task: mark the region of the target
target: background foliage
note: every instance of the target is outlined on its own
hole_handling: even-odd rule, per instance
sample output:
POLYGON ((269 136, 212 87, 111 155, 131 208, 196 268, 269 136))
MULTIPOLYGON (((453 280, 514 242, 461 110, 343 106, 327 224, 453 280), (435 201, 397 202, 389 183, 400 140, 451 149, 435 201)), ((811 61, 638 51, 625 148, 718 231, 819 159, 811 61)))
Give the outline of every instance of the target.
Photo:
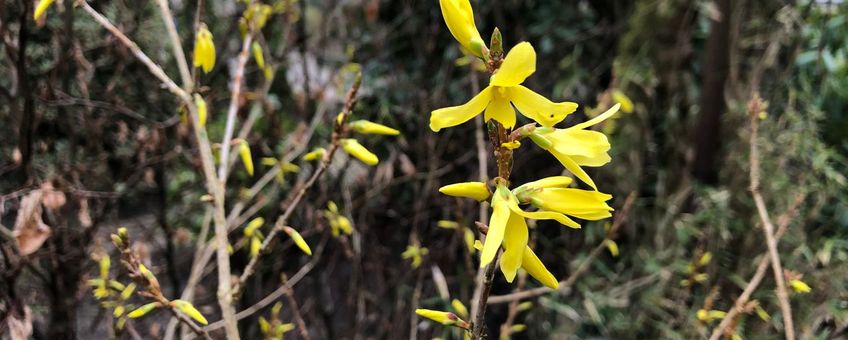
MULTIPOLYGON (((841 1, 708 1, 704 0, 570 1, 473 1, 480 30, 485 38, 497 25, 504 34, 506 47, 526 39, 537 47, 540 72, 528 79, 528 86, 555 100, 577 101, 583 108, 565 122, 581 122, 598 107, 609 106, 612 90, 622 91, 635 107, 604 128, 611 134, 613 163, 592 173, 601 190, 612 193, 617 210, 632 191, 637 197, 618 235, 619 256, 601 253, 571 290, 540 296, 515 322, 527 326, 518 336, 529 338, 694 338, 708 335, 712 325, 698 319, 698 309, 730 309, 766 249, 749 189, 747 103, 756 91, 770 104, 760 130, 763 193, 774 219, 802 199, 779 249, 784 266, 803 275, 813 293, 792 295, 796 329, 803 338, 845 337, 848 326, 848 191, 845 184, 848 120, 848 6, 841 1), (683 287, 688 268, 706 252, 713 254, 703 282, 683 287), (708 41, 717 24, 716 18, 727 24, 728 38, 717 48, 729 61, 723 69, 708 41), (709 76, 725 74, 719 89, 707 89, 709 76), (702 117, 716 115, 721 130, 709 130, 702 117), (715 155, 715 162, 702 163, 703 151, 715 155), (718 103, 718 110, 703 110, 705 103, 718 103)), ((436 227, 437 220, 453 220, 469 228, 477 218, 477 205, 436 194, 439 186, 479 176, 473 123, 433 134, 427 127, 430 110, 467 100, 475 81, 481 83, 450 37, 435 1, 301 0, 291 12, 273 17, 260 36, 277 71, 269 92, 258 101, 261 115, 248 139, 256 159, 278 156, 296 146, 308 150, 328 138, 352 70, 362 69, 363 95, 353 115, 399 128, 403 133, 395 139, 375 138, 367 142, 382 162, 372 169, 341 155, 291 220, 311 244, 324 248, 313 269, 294 289, 311 336, 319 339, 356 338, 457 337, 453 332, 413 317, 415 307, 447 309, 450 301, 438 287, 445 283, 452 298, 469 302, 477 266, 464 245, 463 233, 436 227), (351 237, 331 238, 321 212, 332 199, 357 228, 351 237), (410 243, 430 249, 417 269, 400 255, 410 243), (307 137, 315 114, 319 122, 311 139, 307 137)), ((178 296, 188 276, 196 239, 204 222, 204 187, 195 149, 173 99, 132 55, 85 15, 58 5, 40 28, 25 14, 30 0, 0 2, 0 224, 11 230, 26 192, 52 184, 67 202, 43 215, 52 232, 39 250, 15 263, 9 238, 3 238, 0 318, 32 321, 35 338, 100 338, 111 332, 108 313, 99 310, 83 280, 96 276, 95 252, 114 252, 106 235, 126 225, 163 284, 165 294, 178 296)), ((221 140, 232 60, 238 51, 240 5, 233 1, 204 1, 205 19, 215 38, 220 60, 211 74, 201 77, 210 111, 209 135, 221 140)), ((177 73, 156 4, 149 1, 91 1, 91 5, 106 15, 172 75, 177 73)), ((565 279, 604 237, 604 220, 575 231, 540 221, 534 230, 537 252, 553 273, 565 279)), ((280 285, 280 273, 291 274, 310 260, 287 241, 278 243, 248 286, 238 311, 248 307, 280 285)), ((752 314, 740 319, 740 335, 746 338, 775 337, 783 328, 771 274, 753 296, 772 317, 765 321, 752 314)), ((289 193, 311 173, 311 164, 297 161, 303 170, 261 193, 259 215, 272 222, 284 207, 289 193)), ((516 183, 559 173, 561 167, 550 155, 525 147, 516 162, 516 183)), ((195 304, 211 320, 218 320, 213 274, 201 282, 195 304)), ((196 0, 172 2, 187 48, 196 0)), ((142 338, 161 336, 168 317, 163 312, 133 325, 142 338)), ((489 327, 496 335, 507 314, 506 304, 490 306, 489 327)), ((240 170, 229 187, 233 200, 256 180, 240 170)), ((262 71, 248 65, 246 102, 261 82, 262 71)), ((255 315, 239 323, 245 338, 260 334, 255 315)), ((507 294, 516 288, 498 276, 493 295, 507 294)), ((246 250, 232 254, 235 273, 249 260, 246 250)), ((245 104, 239 116, 246 120, 253 107, 245 104)))

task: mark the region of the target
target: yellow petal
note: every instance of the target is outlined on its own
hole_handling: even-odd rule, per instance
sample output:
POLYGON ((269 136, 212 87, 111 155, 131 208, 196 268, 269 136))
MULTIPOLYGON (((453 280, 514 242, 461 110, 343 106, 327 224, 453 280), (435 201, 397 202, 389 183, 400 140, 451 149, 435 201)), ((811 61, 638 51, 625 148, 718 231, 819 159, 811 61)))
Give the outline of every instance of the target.
POLYGON ((341 144, 342 148, 349 154, 353 156, 361 161, 366 164, 372 166, 378 164, 379 160, 377 156, 369 151, 356 140, 354 139, 342 139, 341 144))
POLYGON ((537 122, 543 126, 548 127, 552 126, 560 122, 568 115, 572 113, 578 108, 578 104, 571 102, 553 102, 541 95, 523 86, 519 85, 509 89, 509 98, 519 111, 525 116, 537 122))
POLYGON ((256 257, 261 249, 261 245, 262 243, 261 239, 258 237, 252 237, 250 240, 250 257, 252 258, 256 257))
POLYGON ((35 10, 33 15, 33 19, 37 22, 40 18, 54 1, 55 0, 40 0, 35 10))
POLYGON ((491 196, 487 184, 482 182, 464 182, 444 186, 439 189, 440 192, 446 195, 457 197, 465 197, 474 199, 478 201, 482 201, 486 200, 491 196))
POLYGON ((545 286, 553 289, 557 289, 559 284, 555 277, 551 274, 529 246, 525 246, 522 261, 522 268, 530 275, 545 286))
POLYGON ((558 152, 567 155, 579 165, 597 167, 609 163, 611 159, 608 153, 610 149, 610 144, 606 136, 602 133, 597 131, 573 129, 558 129, 551 133, 544 135, 552 143, 552 147, 558 152))
POLYGON ((492 262, 500 247, 503 240, 506 228, 510 215, 510 210, 504 192, 508 190, 503 187, 499 187, 493 196, 492 201, 493 212, 491 217, 487 235, 484 241, 483 249, 481 255, 481 262, 480 266, 484 267, 492 262))
POLYGON ((310 152, 304 155, 303 159, 307 161, 311 161, 316 160, 322 158, 324 154, 327 151, 323 148, 318 147, 314 149, 310 152))
POLYGON ((501 270, 509 283, 513 282, 518 269, 521 267, 524 250, 527 246, 528 236, 528 231, 525 218, 517 214, 510 214, 507 224, 503 242, 504 252, 499 262, 501 270))
POLYGON ((487 87, 465 104, 458 106, 443 108, 432 111, 430 119, 430 129, 437 132, 443 128, 455 126, 463 123, 471 119, 483 111, 489 103, 492 97, 492 87, 487 87))
POLYGON ((497 93, 505 90, 502 88, 495 88, 494 98, 493 99, 486 108, 484 116, 486 121, 493 119, 502 124, 505 128, 510 129, 515 126, 516 120, 515 112, 512 106, 508 100, 498 95, 497 93))
POLYGON ((610 206, 604 203, 612 198, 613 196, 596 191, 576 189, 572 188, 546 188, 539 191, 532 193, 531 197, 542 204, 538 207, 544 210, 553 211, 565 214, 587 220, 597 220, 610 217, 613 210, 610 206))
POLYGON ((800 280, 796 279, 792 279, 794 280, 790 280, 789 284, 793 290, 797 293, 808 293, 812 290, 810 286, 804 282, 800 280))
POLYGON ((460 44, 467 50, 473 52, 477 57, 482 57, 481 47, 484 43, 478 31, 474 20, 473 11, 469 0, 440 0, 440 7, 447 26, 451 33, 460 44))
POLYGON ((595 125, 609 118, 619 111, 621 104, 615 104, 615 105, 603 113, 585 122, 580 123, 568 128, 571 129, 583 129, 587 127, 595 125))
POLYGON ((536 181, 525 183, 518 188, 549 188, 560 187, 564 188, 569 186, 573 182, 572 178, 565 176, 553 176, 545 178, 536 181))
POLYGON ((510 199, 507 203, 511 211, 526 218, 529 218, 539 220, 548 220, 553 219, 566 226, 577 229, 581 228, 579 224, 561 213, 549 211, 544 211, 528 212, 521 209, 517 203, 517 199, 510 199))
POLYGON ((355 131, 359 133, 366 134, 389 135, 397 135, 401 132, 393 128, 380 124, 372 122, 365 120, 358 120, 360 121, 351 122, 350 127, 355 131))
POLYGON ((598 190, 594 182, 582 168, 569 156, 559 152, 554 148, 548 150, 552 155, 556 157, 559 162, 569 171, 584 182, 596 190, 598 190))
POLYGON ((608 249, 612 257, 618 257, 619 253, 619 248, 617 244, 614 240, 609 239, 605 239, 605 244, 608 249))
POLYGON ((621 110, 626 113, 630 113, 633 112, 634 105, 630 98, 623 93, 622 91, 618 90, 614 90, 612 93, 612 97, 614 102, 621 104, 621 110))
POLYGON ((527 42, 521 42, 512 48, 508 53, 500 67, 490 79, 490 85, 505 87, 512 87, 520 84, 528 77, 535 72, 536 62, 536 54, 531 44, 527 42))
POLYGON ((194 94, 195 104, 197 108, 199 121, 199 125, 201 128, 205 127, 208 112, 207 111, 207 106, 205 100, 198 94, 194 94))

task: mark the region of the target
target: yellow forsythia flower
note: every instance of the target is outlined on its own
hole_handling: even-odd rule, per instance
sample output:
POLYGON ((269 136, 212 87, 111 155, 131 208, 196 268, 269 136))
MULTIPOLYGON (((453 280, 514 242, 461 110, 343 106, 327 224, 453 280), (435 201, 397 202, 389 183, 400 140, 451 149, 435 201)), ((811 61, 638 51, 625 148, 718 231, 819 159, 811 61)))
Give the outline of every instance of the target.
POLYGON ((39 1, 37 6, 34 11, 33 15, 33 19, 37 21, 44 15, 46 11, 49 7, 54 1, 55 0, 43 0, 39 1))
POLYGON ((797 293, 802 293, 800 294, 808 293, 812 290, 810 286, 804 282, 798 279, 794 279, 789 281, 789 284, 792 289, 797 293))
POLYGON ((617 244, 614 240, 609 239, 605 239, 605 244, 608 249, 612 257, 618 257, 619 253, 619 248, 617 244))
POLYGON ((312 252, 309 246, 303 238, 297 231, 290 227, 284 227, 285 233, 290 236, 296 245, 306 254, 311 256, 312 252))
POLYGON ((458 223, 454 221, 444 220, 440 220, 436 223, 439 228, 450 229, 455 229, 459 227, 459 223, 458 223))
POLYGON ((439 189, 440 193, 450 196, 471 198, 480 201, 486 201, 491 195, 487 184, 482 182, 464 182, 462 183, 457 183, 444 186, 439 189))
POLYGON ((252 237, 255 231, 265 223, 264 218, 260 217, 257 217, 250 221, 245 228, 243 232, 245 236, 250 237, 252 237))
POLYGON ((699 320, 706 322, 711 322, 715 320, 724 318, 727 313, 723 311, 717 310, 708 310, 701 309, 697 311, 697 316, 699 320))
POLYGON ((369 151, 356 140, 348 138, 349 139, 342 139, 340 142, 343 149, 349 154, 353 156, 361 161, 366 164, 372 166, 378 164, 379 160, 377 156, 369 151))
POLYGON ((611 158, 608 154, 610 147, 608 139, 603 133, 586 129, 586 128, 600 123, 614 115, 619 109, 621 105, 617 104, 605 112, 590 120, 565 129, 538 128, 530 137, 537 145, 551 153, 566 169, 591 187, 597 190, 596 184, 580 166, 598 167, 610 162, 611 158))
POLYGON ((255 236, 250 238, 250 256, 251 258, 256 257, 261 249, 262 241, 260 234, 258 234, 255 236))
POLYGON ((304 155, 303 158, 304 160, 309 161, 317 160, 321 159, 326 151, 324 148, 318 148, 314 149, 310 152, 304 155))
POLYGON ((473 10, 469 0, 440 0, 440 7, 447 26, 451 33, 455 38, 466 50, 471 52, 478 57, 483 57, 485 44, 475 24, 473 10))
POLYGON ((120 295, 123 300, 128 300, 132 295, 136 287, 136 283, 130 283, 130 284, 126 286, 124 290, 122 290, 120 295))
POLYGON ((453 299, 451 302, 452 307, 461 318, 465 318, 468 317, 468 311, 466 307, 461 301, 457 299, 453 299))
POLYGON ((473 254, 475 251, 475 246, 476 237, 473 231, 469 229, 465 229, 464 232, 464 239, 467 249, 468 247, 469 252, 473 254))
POLYGON ((621 105, 621 111, 625 113, 633 113, 634 105, 630 98, 621 91, 616 89, 612 93, 612 97, 613 101, 621 105))
POLYGON ((251 151, 248 143, 244 140, 240 140, 239 145, 239 153, 241 157, 243 165, 244 165, 245 169, 250 176, 253 176, 254 172, 254 168, 253 164, 251 151))
POLYGON ((444 325, 452 326, 456 326, 462 328, 468 328, 468 323, 461 319, 454 313, 434 310, 424 309, 416 309, 416 314, 420 316, 434 321, 444 325))
POLYGON ((516 118, 513 105, 524 115, 544 126, 549 127, 561 121, 569 114, 575 111, 578 105, 572 102, 554 103, 543 96, 521 85, 525 79, 536 71, 536 54, 532 45, 523 41, 511 49, 503 61, 500 68, 490 79, 490 85, 465 104, 458 106, 443 108, 432 111, 430 121, 430 128, 436 132, 444 128, 459 125, 473 118, 485 110, 484 115, 486 121, 493 119, 509 129, 515 126, 516 118))
POLYGON ((145 315, 154 309, 160 306, 158 302, 153 302, 144 305, 134 310, 127 315, 130 318, 136 318, 141 317, 145 315))
POLYGON ((251 46, 253 54, 253 56, 257 64, 260 69, 264 69, 265 67, 265 61, 264 59, 263 50, 261 46, 258 42, 253 42, 251 46))
POLYGON ((196 34, 194 49, 194 59, 193 63, 194 67, 201 67, 205 73, 209 73, 215 65, 216 57, 215 45, 214 45, 212 33, 210 32, 205 24, 201 24, 196 34))
POLYGON ((115 307, 113 312, 113 316, 117 318, 123 315, 125 311, 125 307, 121 305, 115 307))
POLYGON ((411 259, 412 268, 418 268, 421 264, 423 260, 423 256, 428 254, 429 252, 428 248, 421 247, 417 245, 408 245, 405 251, 400 255, 404 259, 411 259))
POLYGON ((199 121, 199 125, 201 128, 205 127, 208 112, 207 111, 207 105, 204 99, 198 94, 194 94, 195 104, 197 108, 199 121))
POLYGON ((399 131, 393 128, 380 124, 372 122, 365 120, 359 120, 350 123, 349 126, 356 132, 364 134, 389 135, 399 135, 399 131))
POLYGON ((190 302, 182 300, 175 300, 170 302, 172 305, 183 313, 195 320, 199 323, 203 325, 207 325, 209 323, 206 319, 190 302))

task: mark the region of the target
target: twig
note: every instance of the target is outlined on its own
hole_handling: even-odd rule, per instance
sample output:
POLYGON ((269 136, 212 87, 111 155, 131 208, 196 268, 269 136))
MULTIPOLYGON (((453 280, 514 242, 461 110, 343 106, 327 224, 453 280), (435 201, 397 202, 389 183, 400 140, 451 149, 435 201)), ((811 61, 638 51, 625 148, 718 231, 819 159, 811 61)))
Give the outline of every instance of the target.
MULTIPOLYGON (((588 270, 591 264, 603 251, 606 247, 607 238, 597 245, 581 263, 575 271, 565 280, 559 282, 559 287, 558 291, 564 294, 568 293, 575 282, 581 276, 588 270)), ((520 292, 497 296, 492 296, 489 300, 489 304, 498 304, 536 297, 555 291, 556 290, 546 287, 540 287, 520 292)), ((617 214, 610 229, 610 234, 614 234, 627 219, 636 197, 636 192, 631 192, 626 199, 622 208, 621 212, 617 214)))
POLYGON ((751 133, 749 137, 750 151, 750 188, 757 210, 759 216, 764 228, 763 230, 766 240, 772 269, 775 279, 777 287, 777 294, 784 320, 784 324, 785 336, 787 340, 794 340, 795 336, 791 308, 784 279, 784 275, 777 248, 777 243, 774 232, 774 227, 771 221, 762 196, 759 190, 760 171, 759 164, 758 134, 759 118, 758 114, 765 109, 762 105, 759 95, 755 94, 749 105, 749 114, 751 133))
POLYGON ((206 180, 207 189, 212 195, 214 199, 214 206, 213 219, 215 226, 217 262, 218 268, 218 298, 223 318, 226 322, 227 339, 238 340, 239 336, 232 302, 229 254, 227 250, 227 229, 225 211, 225 193, 223 183, 217 178, 209 140, 205 130, 200 127, 197 108, 188 92, 181 88, 131 40, 118 29, 106 18, 89 6, 86 2, 82 1, 82 8, 100 24, 118 38, 121 43, 128 47, 139 60, 147 66, 151 73, 162 81, 168 89, 183 101, 188 108, 191 118, 195 139, 198 144, 202 167, 206 180))
POLYGON ((326 171, 332 161, 333 156, 339 147, 341 139, 344 133, 341 126, 351 111, 356 102, 357 93, 361 84, 361 74, 357 76, 347 94, 345 104, 341 114, 341 120, 342 124, 336 122, 336 131, 334 131, 331 143, 319 166, 308 180, 297 192, 283 214, 278 217, 273 228, 263 242, 260 248, 259 254, 251 259, 244 271, 237 281, 233 291, 234 295, 238 295, 246 280, 254 273, 259 260, 265 252, 277 235, 286 224, 289 218, 309 189, 316 183, 318 178, 326 171))
MULTIPOLYGON (((290 308, 292 312, 293 318, 298 327, 301 338, 305 340, 310 340, 310 336, 303 318, 300 312, 299 306, 294 296, 292 287, 284 291, 284 294, 289 302, 290 308)), ((288 279, 286 275, 282 273, 282 282, 285 287, 287 285, 288 279)))
POLYGON ((233 77, 231 93, 232 92, 228 110, 224 136, 222 141, 221 160, 218 172, 218 176, 222 182, 226 182, 229 162, 231 142, 234 131, 235 122, 240 100, 242 82, 254 31, 254 24, 251 22, 249 31, 245 37, 240 52, 238 56, 237 63, 233 77))
MULTIPOLYGON (((769 266, 771 258, 763 255, 754 274, 745 287, 742 293, 736 300, 733 308, 730 309, 720 323, 714 330, 709 340, 718 340, 727 330, 731 325, 738 314, 744 311, 744 308, 752 295, 764 278, 769 266)), ((778 219, 778 229, 774 239, 779 240, 787 230, 789 225, 805 198, 804 194, 797 194, 796 199, 783 215, 778 219)))
POLYGON ((174 22, 174 18, 170 9, 169 6, 168 0, 156 0, 161 10, 162 18, 165 23, 177 63, 183 83, 183 87, 189 91, 193 88, 193 82, 181 41, 174 22))

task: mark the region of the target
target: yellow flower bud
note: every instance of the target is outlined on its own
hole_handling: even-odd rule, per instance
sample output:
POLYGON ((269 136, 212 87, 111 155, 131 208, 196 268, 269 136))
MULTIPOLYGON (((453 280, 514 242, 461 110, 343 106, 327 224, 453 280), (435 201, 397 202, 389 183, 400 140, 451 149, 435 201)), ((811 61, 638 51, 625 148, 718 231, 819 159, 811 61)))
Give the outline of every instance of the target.
POLYGON ((464 318, 468 316, 468 311, 466 307, 461 301, 457 299, 452 299, 451 304, 452 308, 456 311, 459 316, 464 318))
POLYGON ((315 148, 310 152, 304 155, 303 159, 307 161, 311 161, 321 159, 326 151, 324 148, 315 148))
POLYGON ((46 11, 49 7, 54 1, 55 0, 42 0, 40 1, 39 1, 37 6, 33 14, 33 18, 36 22, 37 21, 44 15, 46 11))
POLYGON ((263 50, 261 46, 258 42, 253 42, 251 46, 253 54, 253 56, 257 64, 260 69, 264 69, 265 67, 265 61, 264 59, 263 50))
POLYGON ((257 217, 250 221, 243 231, 244 235, 248 237, 252 237, 255 231, 265 223, 264 218, 260 217, 257 217))
POLYGON ((209 73, 215 65, 216 57, 215 45, 214 45, 212 33, 210 32, 205 24, 201 24, 200 27, 196 33, 194 49, 194 59, 193 63, 194 67, 200 67, 205 73, 209 73))
POLYGON ((808 293, 812 290, 810 286, 804 282, 798 279, 794 279, 789 281, 789 284, 793 290, 797 293, 802 293, 800 294, 808 293))
POLYGON ((158 302, 153 302, 144 305, 134 310, 128 314, 129 319, 130 318, 136 318, 141 317, 145 315, 156 308, 160 306, 158 302))
POLYGON ((251 258, 256 257, 261 249, 262 242, 260 237, 258 235, 250 238, 250 256, 251 258))
POLYGON ((306 254, 311 256, 312 252, 309 246, 303 238, 297 231, 292 228, 287 226, 288 227, 284 227, 284 231, 289 235, 297 246, 306 254))
POLYGON ((379 160, 377 156, 369 151, 356 140, 354 139, 343 139, 340 141, 343 149, 349 154, 353 156, 361 161, 366 164, 372 166, 378 164, 379 160))
POLYGON ((204 99, 198 94, 194 94, 194 98, 197 109, 199 121, 199 125, 201 128, 205 127, 206 122, 207 118, 207 105, 204 99))
POLYGON ((612 97, 613 101, 621 105, 621 111, 625 113, 629 113, 633 112, 634 105, 630 98, 623 93, 622 91, 618 90, 614 90, 612 93, 612 97))
POLYGON ((440 5, 443 17, 451 33, 460 44, 467 50, 471 52, 478 57, 483 57, 485 45, 475 24, 473 10, 469 0, 440 0, 440 5))
POLYGON ((444 220, 440 220, 436 223, 439 228, 450 229, 456 229, 459 225, 458 223, 454 221, 444 220))
POLYGON ((359 120, 350 123, 351 128, 355 131, 359 133, 366 134, 389 135, 399 135, 399 131, 393 128, 383 125, 365 120, 359 120))
POLYGON ((444 186, 439 189, 440 192, 446 195, 457 197, 465 197, 474 199, 478 201, 485 201, 492 195, 486 183, 480 182, 464 182, 444 186))
POLYGON ((170 302, 172 305, 183 313, 195 320, 201 324, 206 325, 209 323, 206 319, 190 302, 182 300, 175 300, 170 302))
POLYGON ((608 249, 610 253, 613 257, 618 257, 619 253, 619 249, 618 246, 616 242, 610 239, 605 239, 605 244, 608 249))
POLYGON ((440 311, 425 309, 416 309, 416 314, 420 316, 448 326, 457 326, 463 328, 467 328, 468 326, 467 322, 463 321, 462 319, 458 318, 456 314, 449 312, 440 311))
POLYGON ((250 176, 253 176, 254 172, 254 168, 253 164, 251 151, 248 143, 244 140, 240 140, 239 147, 239 153, 241 157, 243 165, 250 176))

